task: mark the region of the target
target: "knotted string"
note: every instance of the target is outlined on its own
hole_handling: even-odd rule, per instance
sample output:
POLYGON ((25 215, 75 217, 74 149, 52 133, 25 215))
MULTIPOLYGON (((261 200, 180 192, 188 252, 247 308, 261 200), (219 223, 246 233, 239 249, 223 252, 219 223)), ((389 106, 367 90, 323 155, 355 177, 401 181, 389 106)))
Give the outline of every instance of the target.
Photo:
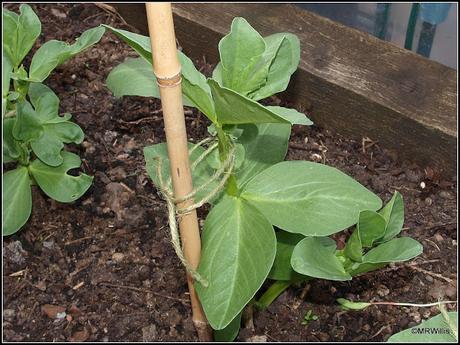
MULTIPOLYGON (((161 157, 153 157, 158 161, 157 168, 157 173, 159 181, 159 188, 161 193, 166 201, 168 210, 168 219, 171 236, 171 241, 176 254, 192 278, 200 283, 205 287, 209 285, 208 281, 203 277, 193 268, 185 257, 181 245, 177 222, 178 217, 182 217, 203 205, 217 195, 224 187, 233 170, 235 162, 235 149, 234 145, 219 169, 217 169, 210 179, 203 184, 194 189, 188 194, 179 198, 174 198, 171 186, 171 176, 165 184, 162 175, 162 161, 161 157), (220 180, 216 187, 214 188, 200 200, 187 207, 178 207, 177 204, 193 199, 198 193, 220 178, 220 180)), ((192 171, 195 170, 199 163, 209 155, 213 150, 217 148, 217 142, 208 147, 193 163, 191 167, 192 171)), ((202 144, 211 142, 214 138, 206 138, 194 146, 189 152, 189 156, 202 144)))

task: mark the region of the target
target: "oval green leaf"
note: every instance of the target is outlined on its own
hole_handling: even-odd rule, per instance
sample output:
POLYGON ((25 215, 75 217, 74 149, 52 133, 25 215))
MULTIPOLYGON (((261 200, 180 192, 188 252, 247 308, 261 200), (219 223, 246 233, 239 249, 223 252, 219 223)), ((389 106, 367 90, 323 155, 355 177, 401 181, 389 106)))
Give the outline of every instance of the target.
POLYGON ((250 180, 242 192, 241 196, 259 209, 269 220, 272 224, 284 230, 309 236, 326 236, 340 231, 356 223, 362 210, 378 210, 381 206, 380 198, 353 179, 335 168, 313 162, 297 161, 285 161, 277 164, 266 169, 250 180))
POLYGON ((30 216, 32 207, 32 198, 29 174, 27 168, 22 166, 7 172, 3 176, 3 185, 4 187, 2 195, 3 224, 2 227, 3 236, 11 235, 18 231, 27 221, 30 216))
POLYGON ((289 121, 283 118, 256 102, 230 89, 221 86, 215 81, 211 79, 208 79, 208 84, 210 85, 213 98, 215 105, 215 109, 217 117, 217 122, 222 125, 224 124, 273 123, 290 123, 289 121))
POLYGON ((417 241, 409 237, 402 237, 400 238, 393 239, 378 246, 372 249, 366 254, 363 257, 363 263, 381 263, 400 262, 409 260, 419 255, 423 252, 423 246, 417 241))
POLYGON ((316 278, 341 281, 351 280, 352 278, 345 270, 342 264, 331 249, 334 247, 325 244, 323 239, 315 237, 306 237, 297 244, 294 249, 291 258, 291 264, 293 269, 298 273, 316 278))
POLYGON ((398 235, 401 231, 403 226, 404 220, 404 205, 402 195, 396 191, 390 201, 379 212, 383 217, 385 219, 386 223, 385 233, 383 237, 382 242, 388 241, 398 235))
POLYGON ((85 50, 100 40, 105 31, 105 28, 100 26, 87 30, 78 38, 76 40, 74 44, 70 45, 65 42, 54 40, 48 41, 39 48, 34 55, 31 62, 29 76, 29 80, 35 82, 41 82, 46 79, 54 68, 68 60, 79 53, 85 50))
POLYGON ((39 186, 48 196, 59 202, 73 202, 82 196, 88 189, 94 178, 82 173, 78 176, 72 176, 67 174, 68 170, 81 167, 81 160, 77 155, 69 152, 63 151, 62 153, 63 161, 61 165, 56 167, 53 167, 46 164, 37 159, 29 166, 29 170, 39 186))
POLYGON ((198 271, 210 283, 207 288, 198 283, 194 284, 206 315, 212 328, 217 330, 225 328, 242 310, 247 303, 252 299, 267 277, 274 260, 276 249, 276 240, 273 228, 264 216, 255 208, 242 199, 231 197, 225 197, 211 210, 206 219, 202 236, 202 250, 201 259, 198 271))
POLYGON ((21 4, 19 15, 3 7, 3 49, 10 59, 14 67, 18 67, 22 61, 34 44, 41 31, 41 24, 38 17, 30 6, 26 4, 21 4))

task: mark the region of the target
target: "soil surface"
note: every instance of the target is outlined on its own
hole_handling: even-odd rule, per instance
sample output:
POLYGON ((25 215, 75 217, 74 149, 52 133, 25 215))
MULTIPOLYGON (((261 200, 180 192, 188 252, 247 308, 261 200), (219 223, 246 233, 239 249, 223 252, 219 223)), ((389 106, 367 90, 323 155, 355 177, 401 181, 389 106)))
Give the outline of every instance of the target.
MULTIPOLYGON (((144 146, 165 141, 160 101, 138 97, 114 98, 104 84, 109 71, 129 56, 137 55, 112 34, 107 33, 97 45, 59 67, 46 81, 61 99, 61 112, 71 112, 75 121, 83 128, 86 138, 82 145, 68 147, 83 158, 82 171, 95 177, 93 185, 85 195, 73 204, 56 203, 37 190, 33 192, 33 210, 31 218, 20 232, 3 240, 3 321, 4 341, 197 341, 192 321, 184 270, 170 245, 165 205, 145 172, 142 150, 144 146)), ((340 297, 365 301, 433 302, 439 298, 457 300, 457 258, 457 178, 441 179, 435 167, 422 169, 398 160, 398 155, 387 151, 367 139, 360 142, 349 140, 327 130, 313 126, 308 128, 294 126, 287 158, 319 161, 341 169, 375 192, 386 202, 395 190, 401 191, 405 201, 405 234, 423 243, 424 253, 412 262, 390 267, 355 278, 350 283, 316 280, 308 284, 289 288, 267 310, 254 312, 253 326, 242 329, 237 340, 298 341, 386 341, 391 334, 412 326, 438 313, 436 308, 371 307, 361 312, 343 312, 334 301, 340 297), (310 309, 319 318, 303 326, 303 317, 310 309)), ((42 22, 42 33, 34 47, 34 51, 47 40, 56 39, 71 42, 85 30, 103 23, 134 31, 115 14, 91 4, 32 4, 42 22)), ((189 139, 195 142, 206 136, 207 119, 189 108, 186 117, 189 139)), ((213 68, 204 61, 194 61, 208 76, 213 68)), ((339 243, 345 241, 348 232, 335 237, 339 243)), ((8 8, 17 11, 19 5, 9 4, 8 8)), ((280 99, 272 98, 270 103, 281 103, 280 99)))

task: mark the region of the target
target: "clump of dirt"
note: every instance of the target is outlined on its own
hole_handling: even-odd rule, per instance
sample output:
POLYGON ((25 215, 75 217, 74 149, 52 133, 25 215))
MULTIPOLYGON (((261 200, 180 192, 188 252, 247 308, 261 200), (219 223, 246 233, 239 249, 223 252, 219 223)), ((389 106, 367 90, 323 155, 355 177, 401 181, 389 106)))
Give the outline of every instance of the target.
MULTIPOLYGON (((19 233, 3 239, 4 279, 3 324, 6 341, 197 341, 193 325, 184 270, 170 245, 165 205, 146 174, 142 151, 144 146, 165 141, 159 100, 138 97, 114 98, 104 83, 109 71, 129 56, 137 56, 114 35, 107 33, 97 45, 59 67, 45 82, 59 95, 61 112, 70 112, 85 132, 85 140, 81 146, 71 145, 69 149, 82 157, 82 171, 95 177, 93 185, 81 199, 72 204, 56 203, 34 188, 34 201, 32 217, 19 233)), ((456 179, 439 179, 434 166, 425 170, 399 161, 396 155, 371 142, 356 142, 314 126, 305 128, 294 126, 287 159, 301 159, 324 162, 347 173, 388 201, 395 190, 401 191, 405 201, 406 219, 403 234, 415 238, 424 245, 424 253, 413 262, 369 273, 348 282, 314 280, 308 285, 291 287, 264 312, 255 312, 253 320, 254 328, 241 331, 238 340, 299 341, 384 341, 393 334, 439 312, 435 309, 372 307, 360 312, 342 312, 335 303, 336 298, 343 297, 355 300, 419 302, 431 302, 440 298, 456 299, 457 205, 456 179), (310 309, 319 319, 302 326, 304 315, 310 309)), ((42 21, 42 33, 33 50, 52 38, 71 42, 85 30, 103 23, 133 31, 114 14, 91 4, 31 4, 42 21)), ((187 109, 186 116, 189 139, 195 142, 206 135, 207 120, 195 110, 187 109)), ((208 76, 214 67, 200 61, 197 66, 208 76)), ((7 8, 17 11, 18 4, 6 4, 7 8)), ((199 216, 204 219, 206 210, 200 210, 199 216)), ((280 103, 274 98, 270 102, 280 103)))

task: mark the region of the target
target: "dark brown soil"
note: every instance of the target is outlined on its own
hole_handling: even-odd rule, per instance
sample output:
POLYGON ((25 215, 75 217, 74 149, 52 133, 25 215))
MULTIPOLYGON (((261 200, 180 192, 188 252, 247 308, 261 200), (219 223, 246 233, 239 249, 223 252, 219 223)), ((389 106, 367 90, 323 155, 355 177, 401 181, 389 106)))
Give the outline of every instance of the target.
MULTIPOLYGON (((159 100, 135 97, 116 100, 104 84, 109 71, 129 55, 137 55, 112 35, 107 33, 99 44, 60 67, 52 73, 47 83, 61 98, 61 110, 72 113, 76 122, 85 130, 86 138, 82 145, 69 147, 83 158, 82 170, 96 178, 90 190, 74 204, 56 203, 35 189, 33 212, 28 224, 16 235, 3 239, 3 309, 4 341, 197 341, 190 313, 184 270, 170 245, 165 207, 145 172, 142 151, 144 146, 165 141, 159 100), (54 318, 57 312, 64 310, 63 318, 54 318), (60 306, 57 311, 48 305, 60 306)), ((381 148, 377 143, 352 141, 315 126, 308 128, 294 128, 287 159, 301 159, 322 161, 349 174, 388 201, 395 189, 403 193, 406 210, 405 233, 423 243, 424 253, 413 263, 388 268, 356 278, 351 282, 314 281, 307 286, 291 287, 265 311, 254 313, 254 329, 241 330, 238 340, 243 341, 257 335, 272 341, 384 341, 393 333, 413 325, 439 312, 434 308, 371 307, 362 312, 343 312, 334 302, 339 297, 361 300, 425 303, 441 299, 456 299, 457 204, 456 179, 440 179, 434 167, 423 170, 399 160, 397 155, 381 148), (302 326, 303 315, 310 309, 319 319, 302 326), (299 298, 308 289, 304 299, 299 298)), ((84 30, 104 23, 130 30, 118 17, 91 4, 32 4, 42 21, 43 34, 34 48, 51 39, 71 41, 84 30)), ((195 141, 206 136, 206 118, 188 109, 186 117, 190 140, 195 141)), ((201 61, 196 63, 208 75, 213 68, 201 61)), ((9 8, 17 11, 18 6, 10 4, 9 8)))

